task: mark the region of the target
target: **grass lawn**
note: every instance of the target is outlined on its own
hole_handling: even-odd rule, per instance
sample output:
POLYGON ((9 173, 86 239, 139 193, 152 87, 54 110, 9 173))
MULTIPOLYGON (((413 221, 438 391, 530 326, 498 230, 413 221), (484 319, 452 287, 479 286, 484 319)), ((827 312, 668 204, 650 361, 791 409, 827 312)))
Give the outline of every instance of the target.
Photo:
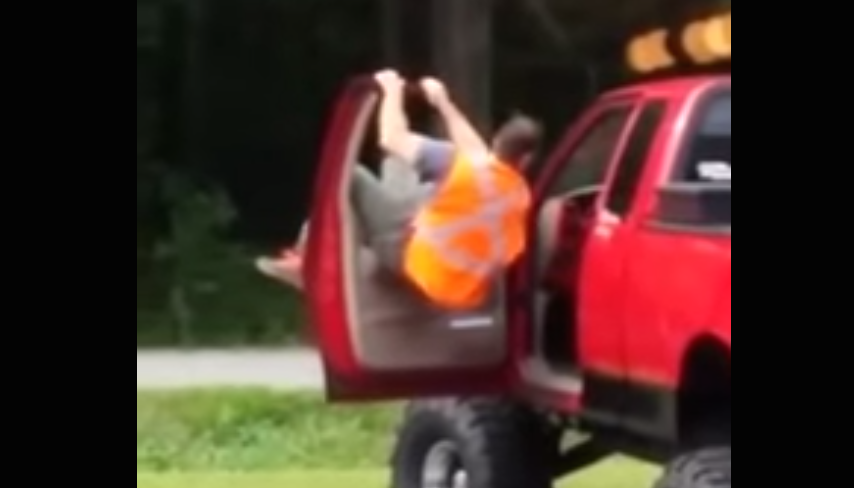
MULTIPOLYGON (((137 488, 382 488, 388 485, 385 468, 399 409, 395 406, 372 406, 332 407, 324 404, 318 394, 272 392, 260 390, 209 390, 201 391, 137 392, 137 488)), ((561 488, 642 488, 650 485, 655 469, 627 460, 614 459, 568 480, 561 488)))
MULTIPOLYGON (((385 488, 388 484, 387 475, 380 470, 354 470, 350 471, 298 471, 275 473, 137 473, 137 488, 378 488, 385 488)), ((562 483, 560 488, 642 488, 652 483, 654 471, 650 468, 626 461, 614 461, 588 471, 562 483)))
POLYGON ((298 392, 276 392, 252 389, 219 389, 157 392, 137 392, 137 471, 237 471, 344 470, 382 467, 387 459, 399 412, 398 406, 327 406, 318 394, 298 392))

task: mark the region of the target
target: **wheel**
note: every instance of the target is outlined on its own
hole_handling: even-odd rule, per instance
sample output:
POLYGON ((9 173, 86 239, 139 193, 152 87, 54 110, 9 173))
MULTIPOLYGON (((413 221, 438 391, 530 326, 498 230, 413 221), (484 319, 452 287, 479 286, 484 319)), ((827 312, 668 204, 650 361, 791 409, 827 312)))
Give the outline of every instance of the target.
POLYGON ((654 488, 731 488, 731 447, 719 447, 702 449, 689 453, 677 458, 666 467, 664 474, 654 488))
POLYGON ((411 404, 407 410, 399 432, 392 460, 392 487, 398 488, 552 488, 552 463, 556 459, 557 445, 549 442, 544 423, 534 414, 509 402, 497 400, 436 400, 411 404))

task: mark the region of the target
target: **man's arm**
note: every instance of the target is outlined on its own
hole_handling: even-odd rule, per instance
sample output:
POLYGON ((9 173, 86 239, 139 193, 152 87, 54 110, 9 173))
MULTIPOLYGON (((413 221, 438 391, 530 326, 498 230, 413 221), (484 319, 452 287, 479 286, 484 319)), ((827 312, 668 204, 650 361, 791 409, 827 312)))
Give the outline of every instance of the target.
POLYGON ((443 84, 436 79, 428 78, 421 81, 421 85, 427 96, 428 100, 441 115, 451 140, 457 150, 471 156, 488 154, 490 150, 487 144, 465 115, 453 102, 443 84))
POLYGON ((418 157, 421 139, 411 132, 404 108, 404 82, 394 70, 386 70, 378 73, 375 77, 383 92, 377 119, 379 144, 382 150, 395 159, 403 160, 413 165, 418 157))

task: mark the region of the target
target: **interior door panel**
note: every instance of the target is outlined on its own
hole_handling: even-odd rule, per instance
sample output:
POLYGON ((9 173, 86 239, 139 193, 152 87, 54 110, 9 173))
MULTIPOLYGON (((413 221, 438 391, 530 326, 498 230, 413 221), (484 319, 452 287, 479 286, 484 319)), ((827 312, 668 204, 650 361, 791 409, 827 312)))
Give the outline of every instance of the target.
MULTIPOLYGON (((307 291, 313 324, 317 330, 331 395, 335 399, 393 398, 400 396, 426 396, 499 389, 506 386, 507 339, 508 331, 499 286, 494 299, 480 309, 462 313, 449 313, 434 306, 403 278, 394 274, 381 265, 373 249, 364 244, 368 241, 350 197, 352 171, 361 148, 367 131, 379 99, 371 82, 359 80, 350 83, 339 100, 327 133, 316 185, 306 261, 307 291)), ((384 169, 384 184, 393 185, 400 194, 400 180, 412 181, 397 170, 384 169)), ((413 205, 406 199, 417 198, 423 193, 415 191, 408 195, 400 195, 400 205, 413 205)))

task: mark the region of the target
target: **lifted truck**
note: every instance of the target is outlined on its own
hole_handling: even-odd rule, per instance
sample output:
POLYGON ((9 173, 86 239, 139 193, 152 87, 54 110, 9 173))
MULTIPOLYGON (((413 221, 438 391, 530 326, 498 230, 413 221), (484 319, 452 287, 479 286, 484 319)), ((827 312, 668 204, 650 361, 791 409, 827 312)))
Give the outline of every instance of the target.
POLYGON ((603 95, 574 123, 545 162, 529 171, 537 205, 531 219, 529 251, 507 275, 500 306, 456 315, 437 311, 381 271, 370 250, 361 245, 360 232, 348 206, 347 179, 379 97, 364 80, 347 85, 336 107, 326 138, 316 188, 306 260, 307 297, 326 373, 328 398, 337 402, 410 400, 396 443, 392 463, 394 488, 549 488, 557 480, 618 451, 666 465, 657 488, 731 488, 731 77, 705 77, 670 80, 628 87, 603 95))

